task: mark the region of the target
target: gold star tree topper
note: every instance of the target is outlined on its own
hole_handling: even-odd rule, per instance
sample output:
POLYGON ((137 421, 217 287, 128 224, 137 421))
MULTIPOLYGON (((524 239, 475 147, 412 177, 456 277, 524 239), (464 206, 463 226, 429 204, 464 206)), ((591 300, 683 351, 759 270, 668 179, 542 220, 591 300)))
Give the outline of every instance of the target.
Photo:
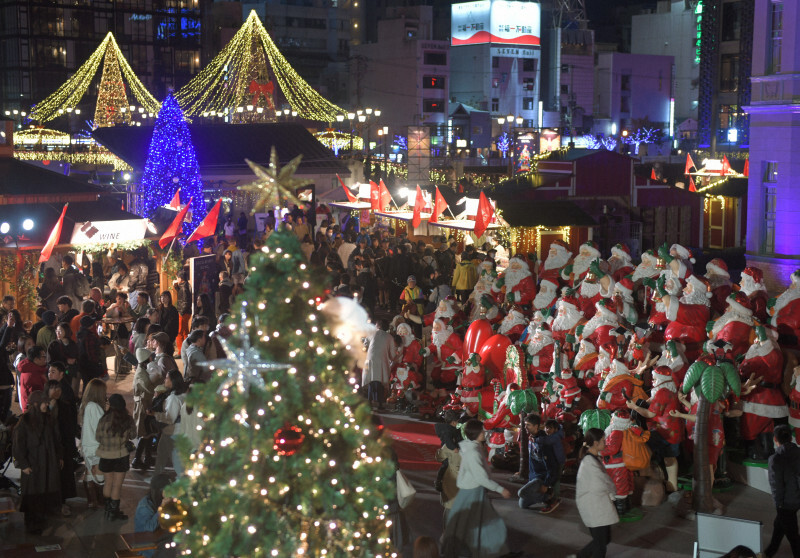
POLYGON ((245 185, 240 186, 240 190, 256 192, 260 196, 253 209, 253 213, 265 208, 270 209, 288 203, 303 205, 302 201, 297 198, 295 194, 297 188, 311 184, 311 180, 294 178, 294 175, 302 158, 302 154, 296 157, 283 167, 279 168, 279 160, 274 145, 271 150, 270 161, 268 169, 248 159, 245 159, 253 172, 257 176, 257 180, 245 185))

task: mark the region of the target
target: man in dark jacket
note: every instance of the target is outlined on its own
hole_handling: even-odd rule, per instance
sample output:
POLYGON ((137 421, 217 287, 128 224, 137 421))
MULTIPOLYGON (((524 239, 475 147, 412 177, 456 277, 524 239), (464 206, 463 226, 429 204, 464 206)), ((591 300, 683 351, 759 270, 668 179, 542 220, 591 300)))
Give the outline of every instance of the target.
POLYGON ((192 293, 191 286, 189 282, 189 269, 184 269, 179 276, 179 278, 174 284, 175 289, 177 294, 175 307, 179 316, 179 323, 178 332, 175 339, 176 347, 181 347, 183 342, 190 332, 190 323, 192 312, 192 293))
POLYGON ((769 480, 777 514, 774 522, 772 538, 764 553, 769 558, 776 554, 784 536, 789 540, 794 558, 800 557, 800 536, 798 532, 797 513, 800 508, 800 449, 793 441, 792 429, 787 425, 783 424, 775 427, 774 436, 775 453, 769 458, 768 466, 769 480))
POLYGON ((560 444, 564 435, 561 429, 549 436, 542 427, 540 415, 528 414, 525 419, 525 425, 528 435, 529 467, 529 482, 518 491, 519 503, 520 508, 526 509, 535 504, 544 503, 545 507, 541 509, 541 513, 551 513, 560 503, 560 498, 555 497, 554 488, 560 479, 561 467, 556 451, 556 444, 560 444))
POLYGON ((413 274, 414 267, 413 261, 408 253, 408 249, 406 245, 400 245, 398 253, 391 257, 389 266, 391 282, 389 286, 390 296, 390 310, 394 315, 400 302, 400 296, 405 287, 408 276, 413 274))

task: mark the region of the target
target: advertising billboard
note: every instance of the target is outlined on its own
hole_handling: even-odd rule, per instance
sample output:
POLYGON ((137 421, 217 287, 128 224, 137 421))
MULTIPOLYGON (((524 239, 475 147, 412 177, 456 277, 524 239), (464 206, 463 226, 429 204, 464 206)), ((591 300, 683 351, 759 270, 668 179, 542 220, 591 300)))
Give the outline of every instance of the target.
POLYGON ((501 0, 483 0, 452 5, 451 45, 456 46, 488 43, 527 46, 540 46, 540 29, 541 9, 539 3, 501 0))

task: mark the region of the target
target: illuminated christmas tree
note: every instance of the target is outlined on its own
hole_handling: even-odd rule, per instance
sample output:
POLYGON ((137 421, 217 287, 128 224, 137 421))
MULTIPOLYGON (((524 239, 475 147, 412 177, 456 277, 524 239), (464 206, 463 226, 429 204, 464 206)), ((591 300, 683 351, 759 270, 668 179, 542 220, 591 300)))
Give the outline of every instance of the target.
MULTIPOLYGON (((394 464, 372 420, 370 407, 348 380, 352 362, 346 342, 336 335, 345 330, 361 332, 358 325, 337 323, 331 316, 346 314, 354 308, 320 306, 321 278, 308 268, 296 237, 289 231, 277 231, 270 236, 263 251, 255 253, 250 273, 227 347, 230 359, 211 363, 213 378, 206 384, 194 385, 186 404, 201 414, 204 421, 199 447, 193 452, 187 439, 178 438, 179 452, 188 474, 167 489, 166 496, 176 498, 162 507, 162 524, 170 527, 182 552, 199 557, 224 556, 270 557, 307 556, 392 556, 386 504, 394 495, 394 464)), ((331 304, 358 303, 336 299, 331 304)))
POLYGON ((155 124, 145 167, 141 182, 141 191, 144 201, 142 215, 151 219, 158 207, 168 204, 179 187, 181 204, 186 204, 192 198, 191 213, 191 227, 195 228, 206 214, 206 207, 203 195, 198 163, 188 127, 181 110, 173 96, 169 94, 162 104, 155 124))
POLYGON ((104 58, 104 64, 95 112, 95 126, 104 127, 130 122, 130 111, 128 111, 128 103, 119 63, 115 50, 107 46, 104 58))

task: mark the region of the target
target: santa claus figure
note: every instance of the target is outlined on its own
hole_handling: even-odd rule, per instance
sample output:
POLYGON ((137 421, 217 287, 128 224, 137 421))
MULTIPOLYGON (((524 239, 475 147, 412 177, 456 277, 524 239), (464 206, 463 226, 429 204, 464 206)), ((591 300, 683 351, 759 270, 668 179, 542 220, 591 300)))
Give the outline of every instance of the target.
POLYGON ((682 286, 678 280, 671 278, 667 278, 657 282, 646 278, 645 283, 644 291, 650 293, 651 298, 649 307, 650 311, 648 319, 648 324, 651 329, 650 341, 651 347, 655 350, 659 350, 664 342, 664 333, 671 320, 667 320, 666 311, 666 307, 664 303, 664 296, 668 295, 677 298, 681 295, 682 286))
POLYGON ((609 272, 616 283, 624 277, 634 272, 634 268, 629 247, 623 243, 617 243, 611 250, 611 255, 607 261, 609 268, 609 272))
POLYGON ((776 329, 780 337, 781 343, 787 345, 794 346, 798 345, 800 338, 800 270, 796 270, 791 276, 791 284, 788 289, 775 299, 770 300, 769 308, 769 312, 771 316, 771 323, 776 329))
POLYGON ((530 338, 526 339, 525 350, 527 356, 528 368, 528 372, 535 380, 540 379, 549 372, 553 362, 554 339, 550 327, 545 324, 541 324, 534 332, 530 338))
POLYGON ((670 341, 664 344, 664 349, 655 365, 658 367, 667 367, 671 370, 673 382, 678 386, 682 385, 686 373, 691 363, 687 359, 684 350, 684 345, 676 341, 670 341))
POLYGON ((789 396, 789 425, 793 428, 795 437, 795 442, 800 444, 800 366, 796 366, 793 371, 793 375, 791 383, 791 392, 789 396))
POLYGON ((740 375, 744 382, 751 376, 762 379, 751 392, 742 396, 743 406, 743 415, 741 421, 741 437, 746 442, 749 457, 756 459, 766 459, 772 450, 773 420, 789 417, 789 410, 786 404, 782 390, 784 359, 778 344, 769 337, 766 330, 763 326, 756 327, 757 339, 748 350, 739 368, 740 375))
POLYGON ((512 304, 523 306, 529 305, 533 299, 536 293, 535 282, 533 278, 527 262, 521 256, 514 256, 509 261, 509 266, 505 271, 503 276, 495 282, 494 288, 499 294, 499 290, 505 287, 505 295, 503 301, 512 304))
POLYGON ((560 422, 576 422, 580 411, 575 409, 575 404, 581 399, 581 390, 570 368, 563 368, 560 374, 554 378, 560 411, 556 418, 560 422))
POLYGON ((505 391, 500 395, 497 409, 490 418, 486 419, 483 424, 485 430, 490 431, 490 433, 487 437, 487 445, 490 447, 489 460, 497 450, 505 447, 506 441, 504 433, 505 430, 519 426, 520 420, 518 415, 513 414, 509 408, 508 401, 510 393, 519 389, 519 385, 515 383, 511 383, 507 387, 505 391))
POLYGON ((768 297, 766 287, 763 281, 763 273, 761 269, 756 267, 746 267, 742 272, 739 291, 747 297, 749 308, 753 311, 753 316, 763 324, 767 323, 768 319, 767 309, 768 297))
POLYGON ((483 394, 485 379, 485 375, 481 362, 480 356, 476 353, 472 353, 465 362, 463 372, 459 377, 459 385, 460 401, 463 407, 470 416, 477 416, 482 407, 487 407, 491 410, 493 404, 492 389, 489 390, 488 401, 483 402, 483 394))
POLYGON ((665 341, 679 341, 684 344, 687 358, 691 361, 695 360, 702 350, 702 345, 706 337, 706 325, 709 321, 710 309, 710 298, 711 294, 707 279, 690 274, 683 290, 683 296, 679 299, 673 295, 666 295, 662 297, 665 309, 665 316, 670 322, 664 333, 665 341))
POLYGON ((747 353, 755 338, 755 324, 752 310, 749 308, 747 298, 739 291, 730 295, 727 300, 728 306, 724 314, 714 321, 708 336, 714 341, 721 340, 731 344, 731 359, 747 353))
POLYGON ((501 322, 498 329, 498 333, 505 335, 514 343, 516 343, 528 325, 529 321, 528 320, 520 308, 515 306, 510 309, 508 313, 501 322))
POLYGON ((630 326, 637 324, 638 320, 638 314, 633 296, 634 286, 630 276, 624 276, 614 283, 613 300, 616 310, 618 316, 630 326))
POLYGON ((559 341, 563 346, 566 342, 573 343, 577 342, 574 334, 579 323, 583 318, 583 314, 579 308, 577 300, 569 296, 562 296, 556 304, 557 313, 551 325, 554 340, 559 341))
POLYGON ((613 331, 620 327, 620 323, 619 318, 614 310, 611 302, 606 300, 601 300, 596 303, 596 314, 584 325, 578 327, 577 331, 579 339, 589 339, 595 346, 599 346, 609 343, 616 342, 617 334, 613 331))
POLYGON ((425 318, 425 325, 431 325, 434 319, 439 319, 443 320, 446 326, 452 327, 454 331, 458 331, 464 324, 464 316, 455 300, 450 297, 440 301, 433 315, 429 314, 425 318))
POLYGON ((589 266, 593 261, 601 259, 601 254, 595 242, 589 241, 581 245, 578 255, 574 259, 572 264, 564 268, 561 273, 561 278, 565 281, 569 282, 570 286, 575 286, 584 279, 589 270, 589 266))
MULTIPOLYGON (((607 375, 602 380, 600 384, 601 391, 597 399, 597 408, 612 411, 626 408, 626 402, 629 398, 634 400, 646 399, 647 395, 643 390, 643 381, 632 372, 622 360, 614 359, 607 375)), ((608 353, 608 345, 603 347, 608 353)))
POLYGON ((430 346, 421 350, 422 356, 434 356, 434 366, 431 373, 431 379, 435 388, 451 390, 455 388, 458 373, 461 368, 462 340, 442 319, 435 319, 433 323, 430 346))
POLYGON ((420 354, 422 348, 420 343, 414 336, 411 327, 406 323, 402 323, 397 326, 396 331, 401 340, 402 344, 398 349, 399 354, 395 364, 395 370, 399 367, 404 367, 420 373, 423 362, 423 358, 420 354))
POLYGON ((613 413, 610 423, 606 430, 605 448, 601 453, 606 469, 616 488, 615 505, 619 515, 624 515, 629 509, 628 498, 633 492, 633 473, 625 467, 622 449, 622 442, 625 431, 631 426, 630 412, 626 409, 620 409, 613 413))
POLYGON ((392 400, 395 402, 405 402, 412 403, 418 399, 418 394, 422 386, 422 376, 414 370, 406 367, 401 366, 397 368, 392 384, 392 389, 393 393, 392 400))
POLYGON ((493 323, 497 323, 503 318, 498 304, 492 295, 491 288, 491 284, 483 282, 478 282, 470 295, 469 302, 469 321, 472 322, 483 317, 493 323))
MULTIPOLYGON (((577 352, 573 360, 572 368, 575 372, 579 380, 584 380, 587 374, 594 375, 595 367, 598 360, 598 353, 597 348, 589 339, 582 339, 579 343, 577 352)), ((610 360, 605 364, 610 365, 610 360)))
POLYGON ((490 258, 486 258, 478 265, 478 271, 479 275, 478 282, 486 284, 491 288, 497 278, 496 265, 495 261, 490 258))
POLYGON ((693 264, 696 262, 690 250, 685 247, 677 243, 672 245, 669 249, 669 255, 673 258, 677 259, 685 263, 689 269, 691 274, 693 264))
POLYGON ((684 427, 682 418, 671 416, 671 411, 678 411, 682 408, 677 395, 677 386, 673 379, 672 370, 666 366, 657 366, 652 372, 652 387, 647 407, 642 407, 633 401, 628 401, 627 405, 630 410, 635 411, 648 419, 648 427, 651 433, 651 440, 662 442, 655 444, 664 460, 667 473, 667 492, 673 492, 677 490, 678 466, 676 458, 679 453, 679 446, 684 438, 684 427))
POLYGON ((662 269, 658 267, 658 259, 653 250, 649 249, 641 254, 641 263, 635 267, 631 278, 635 285, 640 285, 643 280, 649 278, 655 280, 660 274, 662 269))
POLYGON ((711 289, 712 295, 710 302, 712 311, 712 315, 720 315, 725 312, 727 305, 727 299, 732 290, 732 285, 727 265, 721 258, 714 258, 706 264, 706 272, 705 276, 709 283, 711 289))
POLYGON ((632 335, 629 340, 623 359, 629 367, 636 366, 644 360, 649 351, 649 342, 650 330, 644 330, 640 328, 635 328, 632 335))
POLYGON ((537 293, 532 302, 532 307, 534 311, 547 311, 554 307, 557 301, 558 287, 556 280, 543 279, 540 284, 538 293, 537 293))
POLYGON ((568 246, 563 240, 557 239, 551 243, 547 258, 539 267, 538 276, 541 282, 546 279, 555 284, 560 284, 562 271, 568 264, 572 256, 572 252, 568 250, 568 246))

